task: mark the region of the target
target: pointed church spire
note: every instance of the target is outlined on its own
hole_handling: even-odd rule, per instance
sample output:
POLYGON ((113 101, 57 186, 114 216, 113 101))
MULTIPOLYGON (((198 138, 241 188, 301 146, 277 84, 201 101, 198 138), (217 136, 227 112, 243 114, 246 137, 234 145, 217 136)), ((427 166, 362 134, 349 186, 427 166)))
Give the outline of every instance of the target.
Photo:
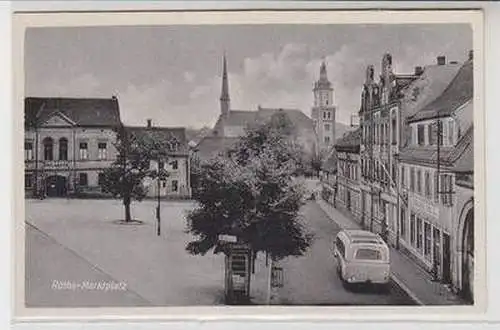
POLYGON ((226 54, 224 51, 223 60, 223 64, 222 83, 221 94, 220 98, 221 114, 224 115, 228 115, 230 110, 230 104, 229 89, 228 82, 227 65, 226 54))
POLYGON ((320 68, 320 81, 324 82, 328 81, 326 65, 324 57, 320 68))

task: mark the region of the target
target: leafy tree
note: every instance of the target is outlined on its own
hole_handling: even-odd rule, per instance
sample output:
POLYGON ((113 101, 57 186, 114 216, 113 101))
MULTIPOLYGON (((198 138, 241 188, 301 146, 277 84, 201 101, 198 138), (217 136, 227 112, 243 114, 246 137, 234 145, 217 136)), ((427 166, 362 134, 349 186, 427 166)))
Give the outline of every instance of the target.
POLYGON ((287 122, 275 117, 270 123, 250 130, 225 157, 219 157, 203 162, 200 168, 199 189, 195 198, 199 206, 188 214, 188 231, 198 238, 187 245, 187 250, 193 254, 205 254, 214 247, 214 253, 224 251, 225 246, 218 241, 218 234, 229 234, 237 236, 240 242, 248 243, 255 252, 264 251, 271 254, 274 259, 280 259, 292 255, 302 255, 310 245, 312 236, 305 230, 298 212, 304 201, 303 187, 292 179, 298 165, 296 145, 289 135, 283 133, 283 129, 288 129, 287 122))
POLYGON ((165 178, 169 174, 164 170, 159 171, 151 168, 151 161, 160 159, 164 162, 167 161, 169 151, 176 147, 177 141, 173 138, 168 140, 150 133, 155 132, 150 129, 132 129, 121 127, 116 130, 117 136, 115 144, 117 152, 117 158, 110 167, 104 170, 103 175, 103 190, 112 194, 115 198, 119 198, 123 200, 125 211, 125 222, 131 222, 131 214, 130 207, 133 199, 139 201, 143 200, 147 193, 147 189, 144 184, 144 180, 148 177, 152 178, 161 179, 165 178))

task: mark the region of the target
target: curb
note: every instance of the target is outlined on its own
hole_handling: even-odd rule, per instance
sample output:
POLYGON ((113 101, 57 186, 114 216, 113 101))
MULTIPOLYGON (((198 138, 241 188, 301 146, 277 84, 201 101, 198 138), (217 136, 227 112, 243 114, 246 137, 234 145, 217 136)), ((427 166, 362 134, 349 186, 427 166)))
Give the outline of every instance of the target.
POLYGON ((390 279, 399 287, 418 305, 425 305, 406 285, 393 274, 391 272, 390 279))
MULTIPOLYGON (((391 272, 390 279, 406 293, 416 304, 421 305, 425 305, 416 295, 413 291, 409 289, 406 285, 391 272)), ((326 203, 328 202, 320 200, 319 200, 315 202, 325 213, 331 221, 336 222, 339 227, 343 228, 344 226, 339 223, 332 218, 329 214, 323 207, 321 202, 326 203)))

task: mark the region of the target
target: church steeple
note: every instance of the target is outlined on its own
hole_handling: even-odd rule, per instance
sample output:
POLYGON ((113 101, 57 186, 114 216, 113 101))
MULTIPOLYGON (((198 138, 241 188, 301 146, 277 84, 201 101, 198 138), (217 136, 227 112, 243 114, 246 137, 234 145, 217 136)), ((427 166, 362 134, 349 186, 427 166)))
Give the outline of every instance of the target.
POLYGON ((230 109, 230 105, 229 88, 228 83, 227 66, 226 55, 224 52, 223 61, 223 66, 222 83, 220 100, 221 114, 226 117, 229 113, 230 109))

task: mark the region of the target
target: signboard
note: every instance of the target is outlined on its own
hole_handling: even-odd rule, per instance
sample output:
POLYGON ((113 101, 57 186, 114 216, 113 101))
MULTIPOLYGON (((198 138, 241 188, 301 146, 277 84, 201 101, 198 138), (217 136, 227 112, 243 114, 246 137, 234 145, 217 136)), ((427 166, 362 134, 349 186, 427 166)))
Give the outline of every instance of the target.
POLYGON ((237 237, 233 235, 219 235, 218 238, 219 241, 234 243, 238 242, 237 241, 237 237))

